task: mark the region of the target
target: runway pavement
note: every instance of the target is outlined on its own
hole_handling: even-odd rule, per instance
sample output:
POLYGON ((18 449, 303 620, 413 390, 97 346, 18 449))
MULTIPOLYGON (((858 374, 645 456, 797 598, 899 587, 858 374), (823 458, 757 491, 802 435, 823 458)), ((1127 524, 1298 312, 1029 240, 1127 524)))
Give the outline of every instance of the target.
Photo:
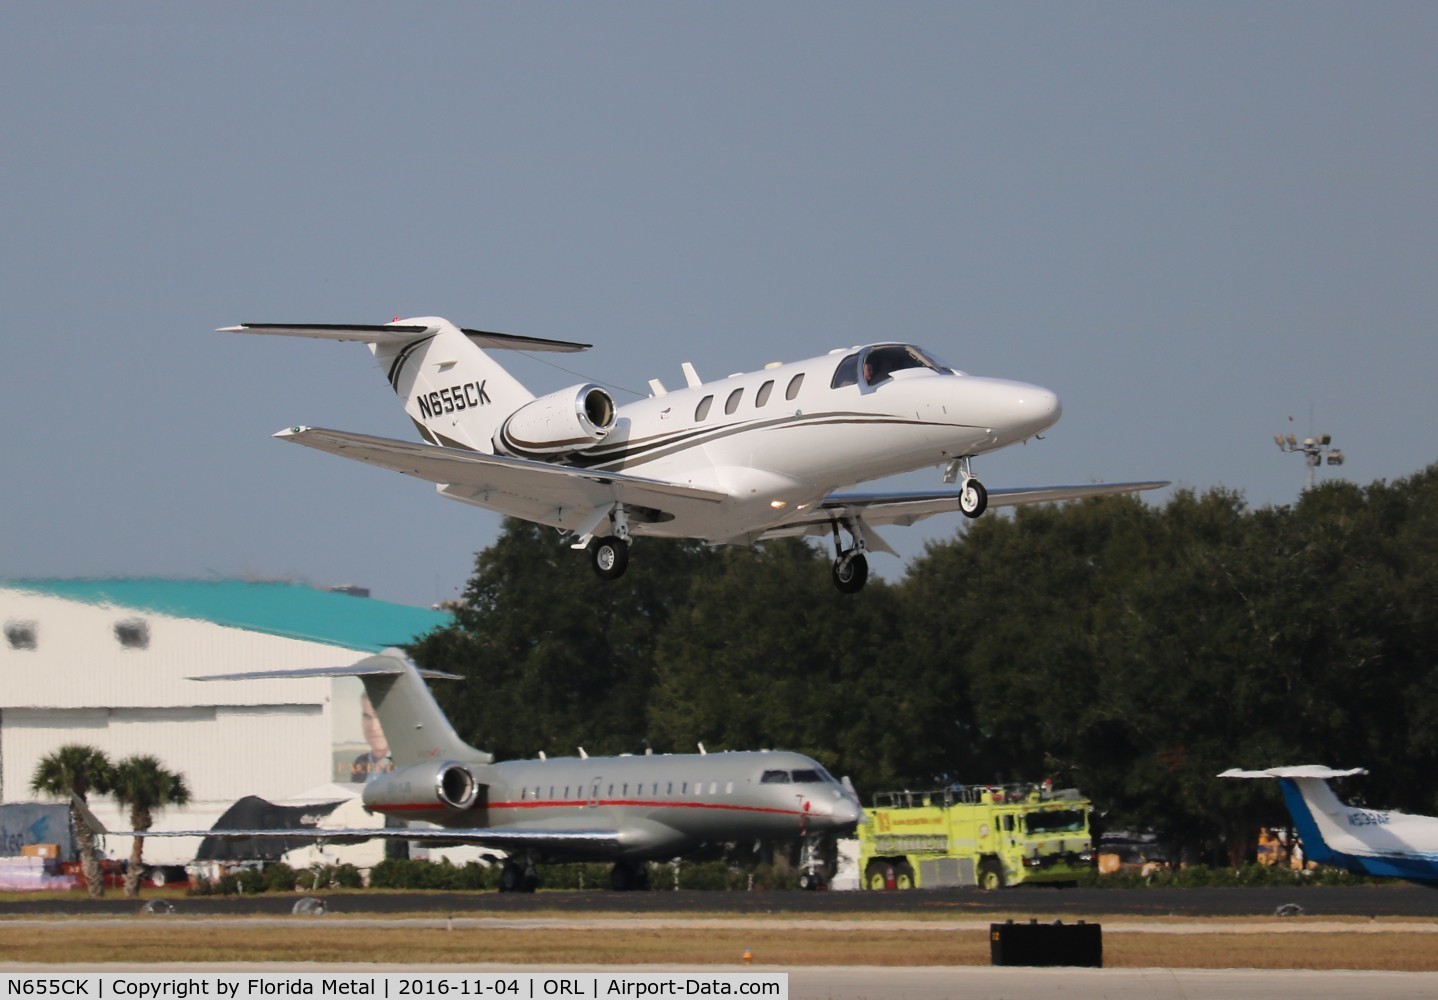
MULTIPOLYGON (((1402 884, 1295 888, 1068 889, 1025 887, 987 892, 975 889, 919 890, 904 892, 805 892, 797 891, 745 892, 659 891, 624 893, 598 891, 503 894, 494 892, 402 893, 337 893, 326 896, 330 912, 352 914, 420 913, 519 917, 531 913, 629 913, 637 916, 692 913, 777 913, 826 917, 847 914, 915 916, 986 920, 996 916, 1067 920, 1100 916, 1155 917, 1268 917, 1284 906, 1297 906, 1305 916, 1438 918, 1438 890, 1402 884)), ((119 915, 134 913, 140 904, 113 894, 96 901, 74 892, 31 899, 0 901, 0 916, 119 915)), ((234 897, 167 897, 179 913, 201 915, 288 914, 298 895, 281 893, 234 897)))

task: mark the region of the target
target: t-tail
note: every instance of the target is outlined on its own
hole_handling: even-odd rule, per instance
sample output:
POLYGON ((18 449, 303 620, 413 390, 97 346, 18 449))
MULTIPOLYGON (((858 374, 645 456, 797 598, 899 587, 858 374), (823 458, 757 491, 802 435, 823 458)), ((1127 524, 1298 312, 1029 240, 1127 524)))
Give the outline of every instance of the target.
POLYGON ((582 384, 537 398, 489 354, 493 350, 581 351, 590 345, 459 328, 441 317, 419 317, 375 325, 246 323, 220 331, 362 342, 366 343, 423 439, 433 445, 539 459, 599 442, 614 426, 616 406, 607 392, 594 384, 582 384))
POLYGON ((347 666, 340 666, 263 671, 199 677, 195 680, 241 680, 287 678, 355 677, 361 680, 385 735, 392 761, 398 768, 437 760, 455 760, 470 764, 490 764, 493 759, 491 754, 468 745, 455 732, 425 682, 425 678, 464 679, 458 675, 420 669, 399 650, 391 648, 347 666))
POLYGON ((1328 783, 1330 779, 1368 773, 1364 768, 1337 770, 1319 765, 1301 765, 1250 771, 1232 768, 1218 776, 1230 778, 1277 778, 1307 860, 1373 876, 1395 877, 1438 886, 1438 817, 1413 815, 1394 810, 1376 810, 1343 803, 1328 783))

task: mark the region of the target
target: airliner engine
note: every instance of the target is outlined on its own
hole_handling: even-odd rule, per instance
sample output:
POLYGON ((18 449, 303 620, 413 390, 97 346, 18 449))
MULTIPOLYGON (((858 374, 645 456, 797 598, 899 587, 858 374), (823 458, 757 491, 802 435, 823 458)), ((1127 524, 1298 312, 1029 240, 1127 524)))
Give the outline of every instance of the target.
POLYGON ((385 811, 398 807, 420 808, 441 807, 456 810, 469 809, 475 802, 479 788, 468 766, 454 761, 437 761, 412 765, 377 775, 369 780, 362 793, 365 806, 385 811))
POLYGON ((600 387, 591 383, 575 386, 539 397, 521 407, 508 417, 495 434, 494 445, 498 453, 521 458, 546 458, 577 452, 599 442, 614 428, 616 407, 611 395, 600 387))

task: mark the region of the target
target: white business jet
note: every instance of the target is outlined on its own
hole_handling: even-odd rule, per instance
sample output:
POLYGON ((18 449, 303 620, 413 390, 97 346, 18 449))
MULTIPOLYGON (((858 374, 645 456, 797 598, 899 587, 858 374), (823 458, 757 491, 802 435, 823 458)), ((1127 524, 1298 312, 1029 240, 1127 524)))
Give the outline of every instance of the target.
POLYGON ((624 573, 633 537, 658 536, 744 544, 782 536, 832 534, 836 552, 832 578, 841 591, 856 592, 867 580, 869 550, 897 554, 874 530, 875 525, 906 524, 954 509, 975 518, 988 507, 1159 489, 1165 481, 986 490, 971 470, 974 457, 1036 436, 1056 421, 1062 411, 1056 394, 1033 384, 962 374, 917 346, 899 343, 870 344, 705 383, 684 363, 685 389, 669 390, 655 379, 648 397, 619 407, 604 387, 582 383, 536 398, 492 358, 491 350, 580 351, 591 345, 463 329, 441 318, 424 316, 375 326, 247 324, 221 331, 358 341, 367 343, 426 444, 298 425, 275 437, 428 480, 445 496, 572 534, 575 549, 589 549, 597 574, 609 580, 624 573), (934 465, 958 488, 923 492, 838 493, 842 487, 934 465))

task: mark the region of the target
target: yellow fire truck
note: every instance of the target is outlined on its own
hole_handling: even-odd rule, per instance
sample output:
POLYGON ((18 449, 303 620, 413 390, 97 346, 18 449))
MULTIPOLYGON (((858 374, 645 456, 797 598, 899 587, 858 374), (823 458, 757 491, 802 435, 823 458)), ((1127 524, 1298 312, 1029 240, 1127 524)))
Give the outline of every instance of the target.
POLYGON ((1047 783, 997 786, 957 786, 935 792, 879 792, 858 831, 862 887, 873 890, 977 885, 988 890, 1024 882, 1071 883, 1093 867, 1095 857, 1089 827, 1090 802, 1073 789, 1053 790, 1047 783))

